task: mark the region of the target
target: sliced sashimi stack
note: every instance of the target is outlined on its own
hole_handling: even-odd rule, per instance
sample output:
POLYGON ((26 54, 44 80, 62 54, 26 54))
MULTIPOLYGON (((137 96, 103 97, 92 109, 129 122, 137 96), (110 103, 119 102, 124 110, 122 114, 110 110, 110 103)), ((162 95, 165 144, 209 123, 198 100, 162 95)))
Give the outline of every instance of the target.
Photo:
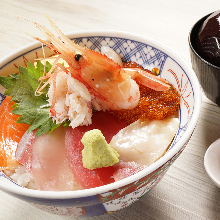
POLYGON ((94 112, 92 119, 93 123, 88 126, 80 126, 74 129, 71 127, 66 128, 60 127, 49 134, 42 135, 36 138, 33 131, 24 135, 19 145, 17 152, 17 160, 30 171, 39 190, 47 190, 60 191, 84 189, 97 187, 111 183, 115 181, 113 177, 114 170, 113 166, 90 170, 83 167, 82 158, 82 151, 84 147, 81 141, 84 133, 95 128, 101 130, 105 137, 108 144, 112 138, 116 133, 128 124, 124 121, 119 121, 113 117, 110 113, 104 112, 94 112))
POLYGON ((76 190, 80 189, 75 181, 72 173, 67 163, 65 152, 65 128, 59 127, 50 134, 46 133, 36 138, 34 130, 24 135, 19 145, 16 156, 17 156, 17 161, 23 165, 31 174, 35 181, 36 185, 39 190, 60 191, 65 191, 76 190))
POLYGON ((76 128, 69 127, 65 128, 61 126, 50 133, 35 137, 35 131, 27 132, 25 128, 23 137, 19 139, 19 144, 16 148, 16 161, 24 166, 30 173, 35 181, 36 187, 40 190, 67 191, 93 188, 108 184, 121 180, 134 174, 142 170, 154 162, 163 155, 176 132, 179 125, 179 119, 174 118, 161 121, 147 121, 143 123, 139 120, 129 125, 123 120, 120 121, 108 112, 99 111, 101 112, 94 112, 92 118, 92 124, 87 126, 79 126, 76 128), (82 150, 85 148, 81 141, 84 134, 92 129, 100 129, 106 140, 119 154, 119 162, 112 166, 95 169, 91 170, 84 167, 82 160, 82 150), (162 138, 166 141, 159 142, 162 138))

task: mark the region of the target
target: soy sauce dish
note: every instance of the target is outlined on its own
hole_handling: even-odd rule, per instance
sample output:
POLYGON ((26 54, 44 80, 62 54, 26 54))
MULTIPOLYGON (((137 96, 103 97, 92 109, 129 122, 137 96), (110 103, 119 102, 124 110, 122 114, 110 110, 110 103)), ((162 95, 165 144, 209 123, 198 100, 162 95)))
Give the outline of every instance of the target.
MULTIPOLYGON (((27 202, 43 210, 56 214, 67 215, 71 215, 75 217, 84 217, 97 216, 118 211, 123 208, 128 206, 146 194, 158 184, 169 168, 183 151, 187 144, 192 134, 197 122, 199 116, 201 105, 201 96, 200 85, 194 72, 186 62, 175 52, 162 44, 148 38, 129 33, 110 31, 97 32, 94 31, 90 32, 70 33, 67 36, 82 46, 86 46, 100 52, 101 46, 106 45, 111 46, 121 57, 123 61, 134 61, 146 68, 151 69, 155 67, 160 69, 160 77, 167 79, 177 90, 180 94, 180 100, 179 113, 180 125, 171 145, 164 156, 143 170, 131 176, 116 182, 106 185, 89 189, 73 191, 43 191, 24 188, 14 182, 2 172, 0 172, 0 189, 10 195, 27 202)), ((42 48, 40 42, 34 42, 12 53, 0 60, 0 75, 5 76, 18 71, 17 66, 25 66, 28 60, 33 63, 36 58, 43 57, 42 48)), ((48 58, 51 54, 50 50, 45 47, 45 54, 48 58)), ((4 96, 0 94, 0 104, 4 96)))
POLYGON ((217 140, 211 144, 207 150, 204 157, 204 165, 207 172, 209 176, 216 186, 220 188, 220 139, 217 140))

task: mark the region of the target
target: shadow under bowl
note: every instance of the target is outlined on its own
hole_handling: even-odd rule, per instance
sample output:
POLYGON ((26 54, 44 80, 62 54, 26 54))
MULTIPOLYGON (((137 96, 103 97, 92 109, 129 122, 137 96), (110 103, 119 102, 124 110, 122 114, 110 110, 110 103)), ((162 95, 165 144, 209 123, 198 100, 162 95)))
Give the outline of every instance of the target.
POLYGON ((190 49, 190 54, 192 66, 192 68, 196 74, 202 88, 207 98, 219 105, 220 105, 220 68, 210 63, 201 57, 198 51, 198 49, 196 43, 196 39, 198 35, 200 28, 207 17, 208 17, 212 14, 208 14, 195 23, 191 30, 189 34, 188 40, 190 49))

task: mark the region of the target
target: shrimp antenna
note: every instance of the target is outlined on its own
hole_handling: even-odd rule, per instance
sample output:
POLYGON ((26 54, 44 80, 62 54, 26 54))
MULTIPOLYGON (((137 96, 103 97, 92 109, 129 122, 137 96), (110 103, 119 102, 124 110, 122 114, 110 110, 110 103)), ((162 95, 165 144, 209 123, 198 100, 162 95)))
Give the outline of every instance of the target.
POLYGON ((51 25, 54 29, 57 34, 60 38, 61 40, 62 38, 62 41, 70 45, 72 45, 72 41, 64 35, 61 31, 57 26, 48 15, 49 14, 45 14, 46 18, 47 18, 51 25))

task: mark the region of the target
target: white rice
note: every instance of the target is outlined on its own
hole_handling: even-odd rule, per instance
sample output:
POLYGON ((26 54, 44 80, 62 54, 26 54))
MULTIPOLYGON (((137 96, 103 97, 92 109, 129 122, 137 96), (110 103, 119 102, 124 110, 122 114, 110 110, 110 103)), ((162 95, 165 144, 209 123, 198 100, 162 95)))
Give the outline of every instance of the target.
POLYGON ((32 176, 28 170, 23 166, 21 165, 17 165, 19 166, 15 169, 13 169, 5 170, 4 173, 9 177, 16 183, 20 185, 29 189, 37 189, 35 182, 32 176))

